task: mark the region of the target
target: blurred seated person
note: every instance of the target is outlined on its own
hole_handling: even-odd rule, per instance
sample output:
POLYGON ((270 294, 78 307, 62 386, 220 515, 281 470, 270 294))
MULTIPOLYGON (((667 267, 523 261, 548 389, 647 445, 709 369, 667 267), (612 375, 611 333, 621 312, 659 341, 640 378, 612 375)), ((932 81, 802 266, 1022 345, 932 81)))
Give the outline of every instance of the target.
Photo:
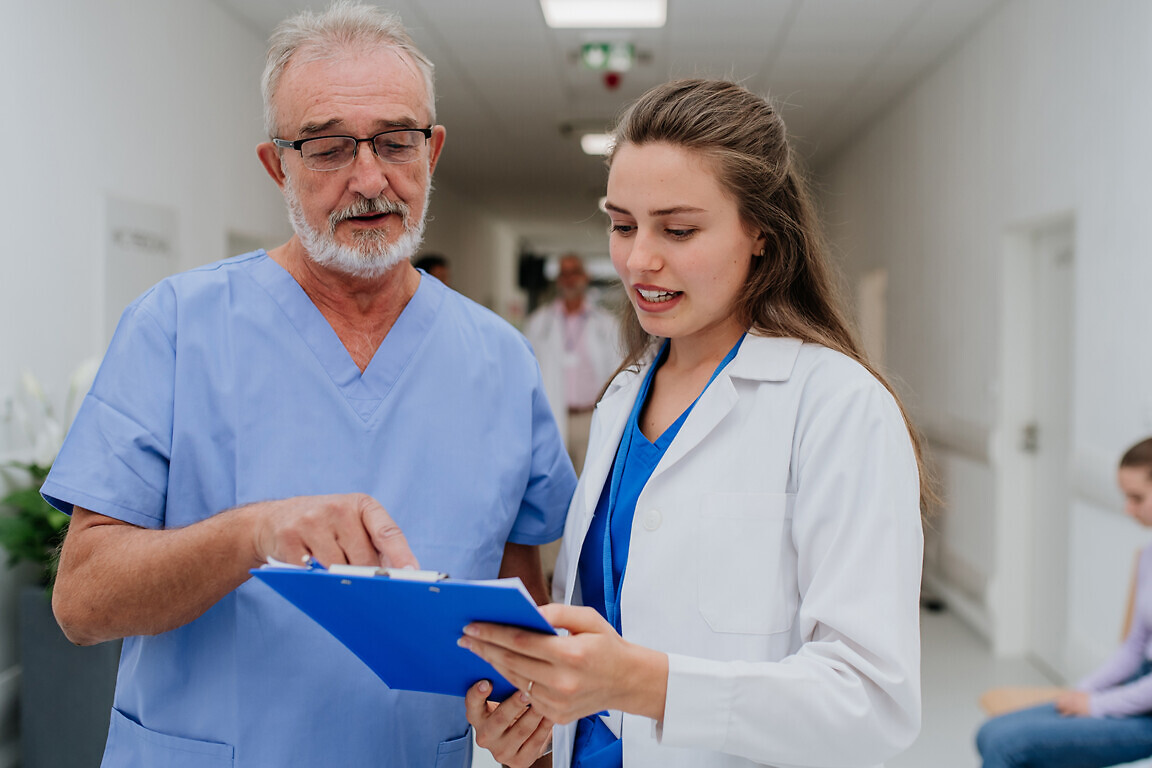
MULTIPOLYGON (((994 717, 978 730, 976 741, 985 768, 1100 768, 1128 763, 1152 755, 1152 653, 1152 544, 1140 552, 1131 627, 1123 644, 1102 666, 1079 682, 1075 688, 1060 692, 1054 701, 994 717)), ((1126 499, 1125 512, 1141 525, 1152 528, 1152 437, 1132 446, 1121 459, 1116 479, 1126 499)))

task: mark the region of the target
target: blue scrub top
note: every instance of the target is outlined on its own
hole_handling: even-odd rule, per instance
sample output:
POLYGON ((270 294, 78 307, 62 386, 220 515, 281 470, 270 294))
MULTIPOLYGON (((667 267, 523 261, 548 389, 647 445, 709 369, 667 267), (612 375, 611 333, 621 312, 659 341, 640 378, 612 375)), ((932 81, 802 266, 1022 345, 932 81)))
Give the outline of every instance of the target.
MULTIPOLYGON (((492 313, 432 280, 425 279, 362 374, 322 315, 293 278, 261 250, 166 279, 127 308, 97 377, 42 491, 51 503, 69 513, 73 504, 147 528, 186 526, 241 504, 300 495, 364 492, 379 500, 403 529, 422 566, 465 578, 496 577, 506 542, 540 544, 559 538, 575 478, 543 391, 538 367, 525 338, 492 313)), ((125 639, 105 766, 262 766, 307 765, 378 766, 468 766, 471 744, 461 698, 391 691, 342 645, 263 584, 250 580, 186 626, 152 637, 125 639)))
MULTIPOLYGON (((699 395, 653 443, 640 430, 639 419, 647 400, 655 373, 665 360, 669 344, 666 340, 642 383, 623 433, 608 481, 604 486, 582 547, 578 567, 581 594, 584 604, 594 608, 622 634, 619 600, 625 575, 634 513, 639 497, 655 469, 680 430, 698 400, 699 395)), ((596 714, 578 721, 573 751, 573 768, 615 768, 622 764, 621 743, 596 714)), ((743 334, 712 374, 705 389, 736 355, 744 338, 743 334)))

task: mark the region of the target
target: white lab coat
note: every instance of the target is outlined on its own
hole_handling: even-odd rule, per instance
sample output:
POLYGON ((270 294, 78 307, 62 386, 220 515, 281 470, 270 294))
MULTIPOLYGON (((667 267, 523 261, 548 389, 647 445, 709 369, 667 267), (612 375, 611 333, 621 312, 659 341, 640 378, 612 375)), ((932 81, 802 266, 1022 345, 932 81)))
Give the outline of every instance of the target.
MULTIPOLYGON (((920 724, 918 603, 922 550, 918 473, 912 445, 895 400, 864 368, 842 354, 799 340, 748 336, 734 359, 701 396, 638 499, 621 599, 623 636, 632 642, 669 653, 669 675, 664 721, 623 715, 624 767, 729 766, 877 766, 912 743, 920 724)), ((556 574, 556 599, 580 604, 576 572, 582 544, 645 370, 618 374, 596 409, 585 470, 571 504, 556 574)), ((556 767, 569 766, 574 725, 558 727, 554 737, 556 767)))
MULTIPOLYGON (((524 332, 535 352, 541 371, 544 387, 563 440, 567 445, 568 431, 568 404, 566 394, 564 318, 562 301, 557 300, 531 313, 527 321, 524 332)), ((619 348, 618 324, 611 313, 592 303, 587 303, 588 316, 584 328, 584 337, 595 379, 603 385, 616 369, 622 358, 619 348)))

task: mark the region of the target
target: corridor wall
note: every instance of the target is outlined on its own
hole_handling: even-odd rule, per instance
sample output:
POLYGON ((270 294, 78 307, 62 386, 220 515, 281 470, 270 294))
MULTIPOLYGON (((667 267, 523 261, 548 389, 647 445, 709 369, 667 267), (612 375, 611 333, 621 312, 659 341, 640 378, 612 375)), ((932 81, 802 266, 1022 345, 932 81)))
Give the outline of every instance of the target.
POLYGON ((1015 303, 1006 267, 1015 234, 1055 221, 1070 222, 1072 234, 1071 381, 1068 506, 1061 648, 1053 674, 1071 680, 1095 665, 1114 648, 1133 551, 1150 536, 1120 514, 1122 502, 1112 474, 1121 450, 1152 431, 1152 319, 1147 298, 1152 275, 1147 223, 1152 206, 1152 143, 1148 139, 1152 125, 1152 6, 1140 0, 1011 0, 821 170, 822 203, 831 238, 854 284, 880 269, 887 273, 886 362, 928 439, 944 485, 945 509, 931 524, 927 579, 1004 654, 1033 654, 1037 641, 1022 618, 1029 610, 1028 539, 1048 522, 1043 513, 1026 518, 1014 500, 1024 478, 1009 470, 1020 465, 1021 426, 1006 411, 1006 377, 1013 361, 1002 357, 1015 303))

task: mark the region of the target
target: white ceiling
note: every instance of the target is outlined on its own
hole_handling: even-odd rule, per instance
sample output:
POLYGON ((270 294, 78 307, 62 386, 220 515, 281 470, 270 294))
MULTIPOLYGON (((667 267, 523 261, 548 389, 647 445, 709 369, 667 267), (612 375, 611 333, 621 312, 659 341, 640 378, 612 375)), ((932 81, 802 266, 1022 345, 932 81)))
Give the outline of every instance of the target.
MULTIPOLYGON (((604 228, 595 208, 606 177, 602 159, 581 154, 577 135, 564 135, 563 126, 607 128, 623 106, 651 86, 677 76, 733 77, 757 92, 770 94, 780 106, 794 141, 815 169, 830 159, 885 108, 1007 0, 668 0, 668 24, 659 30, 554 30, 546 27, 537 0, 389 0, 381 5, 399 13, 415 40, 436 65, 438 121, 448 128, 448 142, 437 172, 439 183, 469 197, 525 234, 526 246, 544 254, 571 248, 586 251, 603 249, 604 228), (619 40, 634 43, 639 61, 614 91, 604 87, 601 74, 581 69, 575 57, 582 43, 619 40)), ((323 0, 215 0, 264 38, 279 20, 302 7, 323 7, 323 0)))

